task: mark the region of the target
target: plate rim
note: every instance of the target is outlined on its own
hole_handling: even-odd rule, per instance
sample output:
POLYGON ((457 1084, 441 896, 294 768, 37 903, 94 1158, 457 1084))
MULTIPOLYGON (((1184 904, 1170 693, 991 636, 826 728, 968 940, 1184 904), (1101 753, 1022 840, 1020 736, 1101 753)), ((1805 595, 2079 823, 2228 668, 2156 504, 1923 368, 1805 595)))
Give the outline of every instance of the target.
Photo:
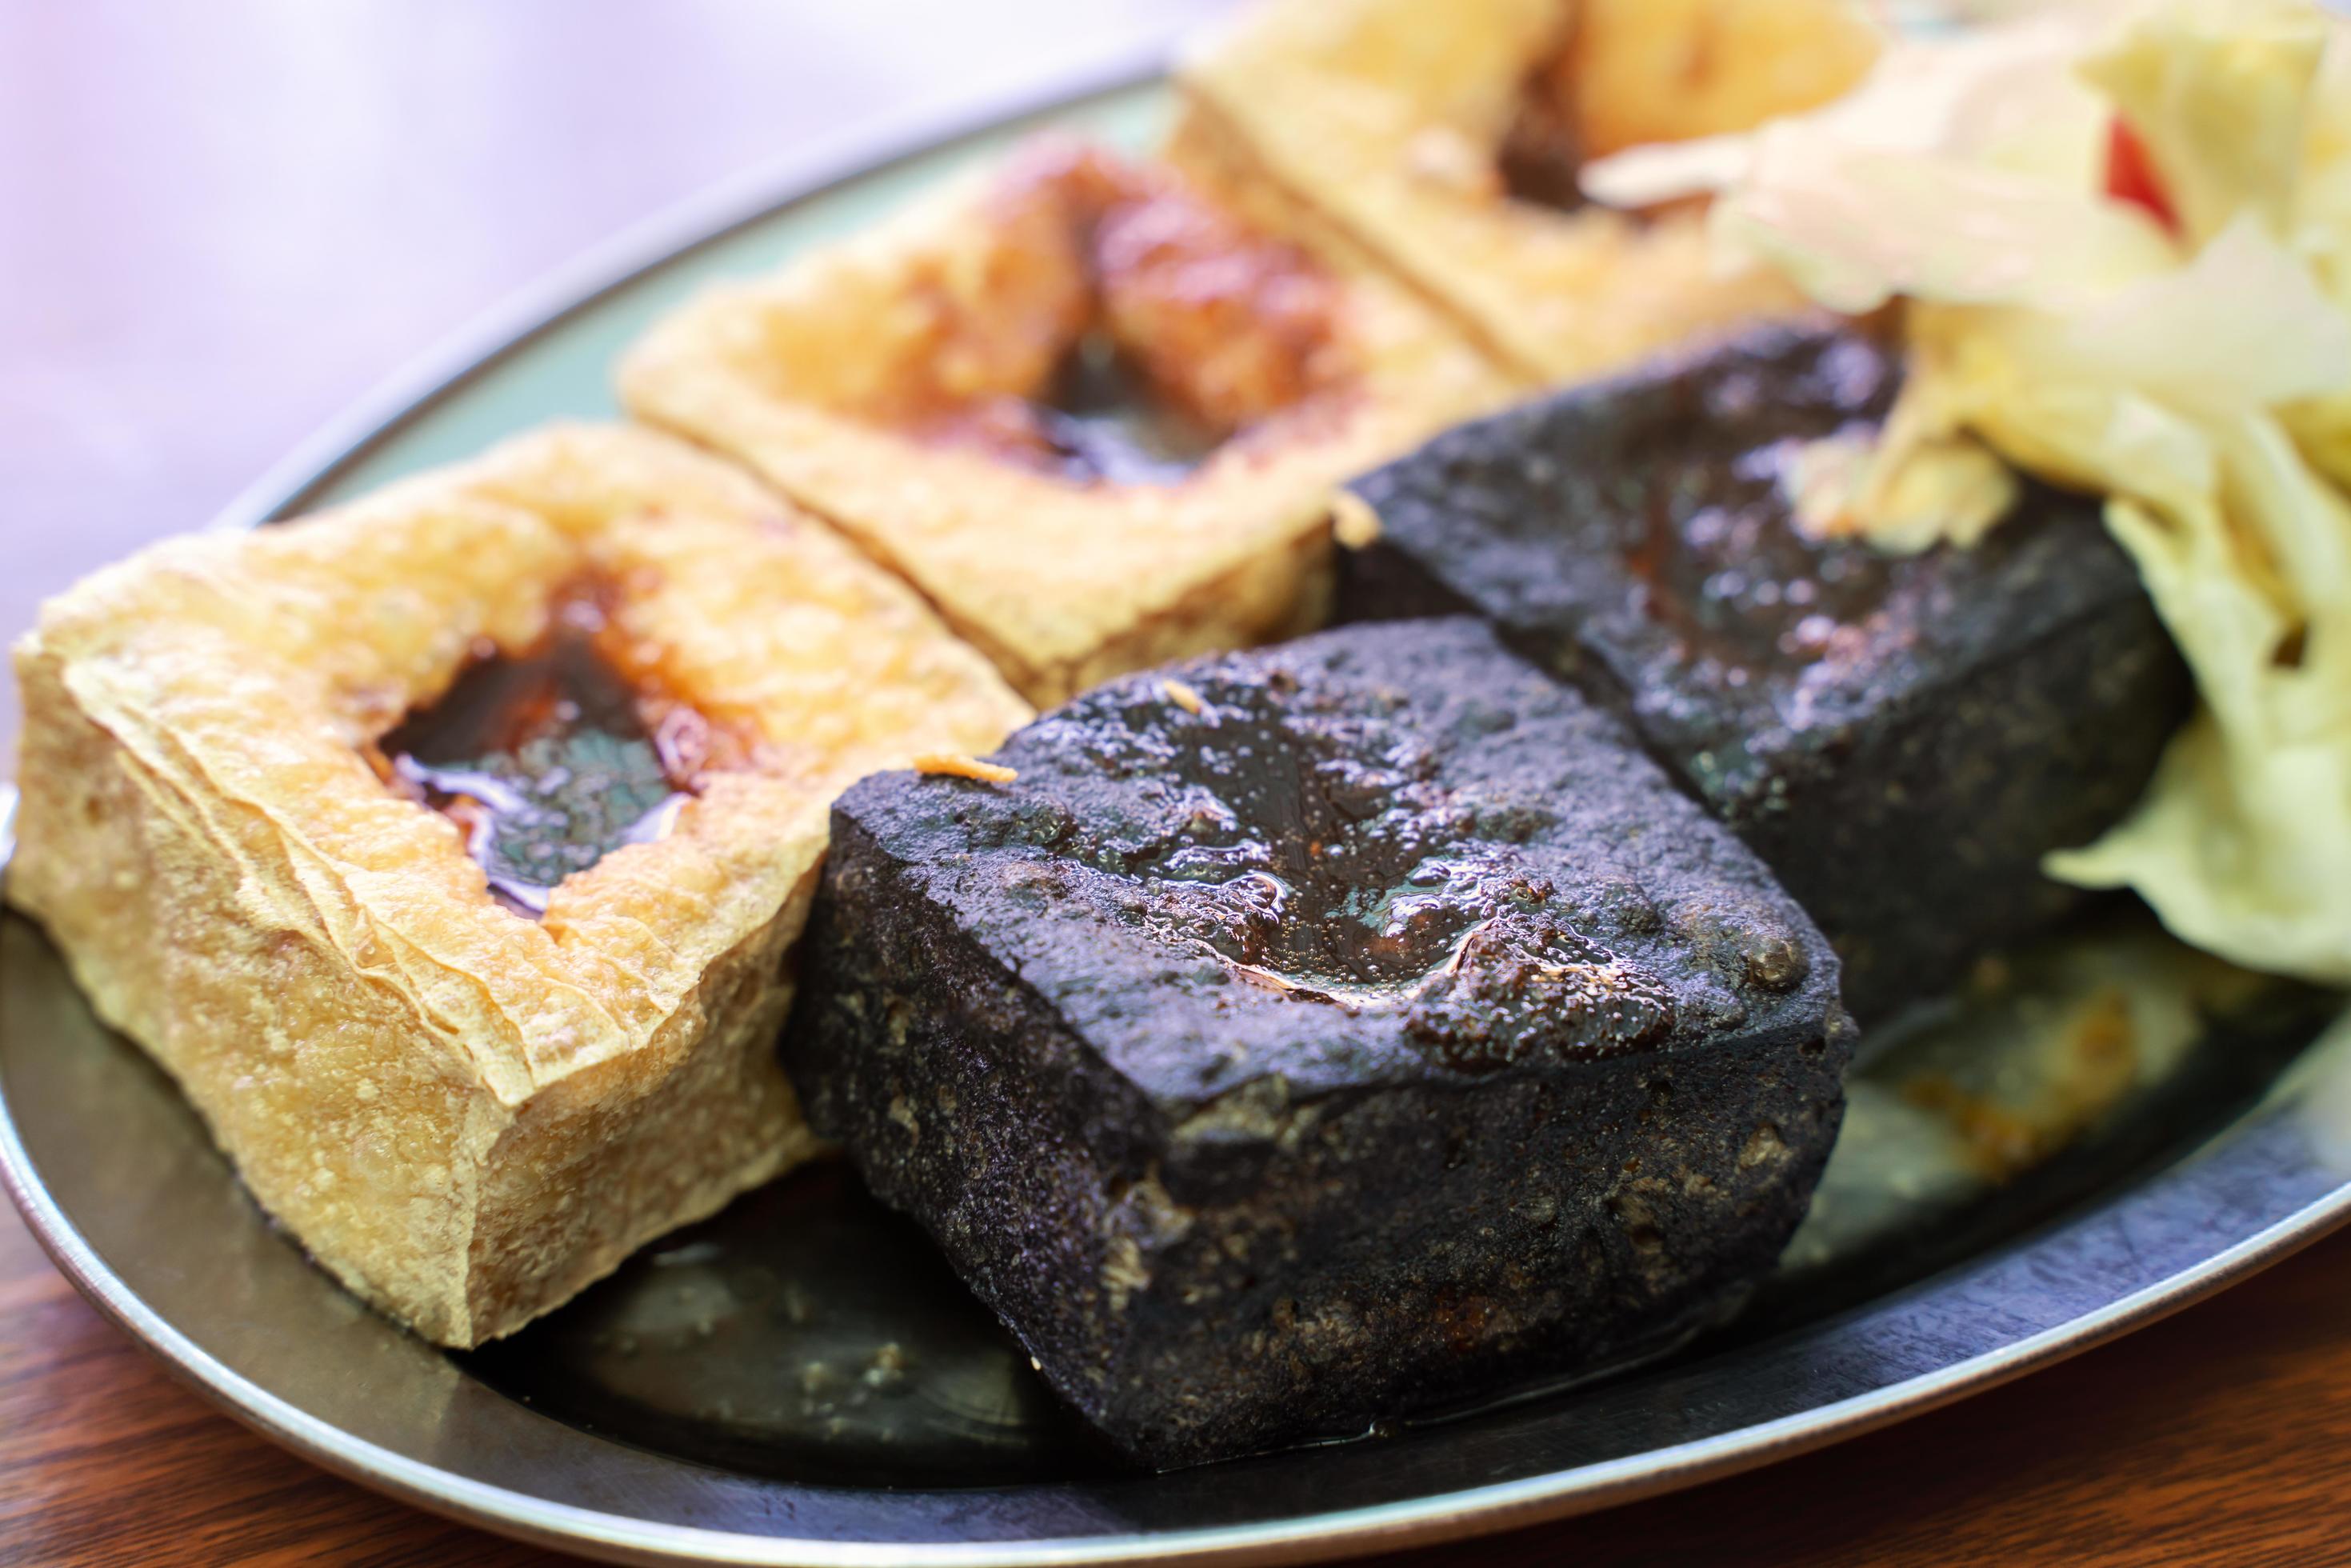
MULTIPOLYGON (((630 1563, 708 1563, 790 1568, 994 1568, 1006 1564, 1298 1563, 1456 1542, 1632 1502, 1791 1458, 1949 1405, 2111 1341, 2211 1296, 2351 1222, 2351 1181, 2174 1276, 1993 1351, 1895 1384, 1730 1432, 1563 1471, 1343 1511, 1145 1536, 1102 1535, 1029 1542, 874 1542, 755 1535, 631 1519, 465 1478, 360 1438, 254 1384, 204 1351, 143 1300, 100 1258, 40 1182, 0 1083, 0 1182, 49 1260, 89 1301, 207 1404, 320 1469, 433 1513, 533 1543, 630 1563)), ((1163 79, 1177 29, 1150 40, 1060 75, 1056 81, 897 116, 755 166, 632 225, 515 292, 399 369, 262 473, 204 525, 206 531, 243 531, 298 512, 340 473, 434 405, 601 299, 755 223, 958 142, 1163 79)), ((11 855, 16 786, 0 779, 0 877, 11 855)))
POLYGON ((869 1542, 759 1536, 628 1519, 457 1476, 356 1437, 256 1385, 221 1363, 152 1309, 102 1260, 37 1179, 3 1088, 0 1092, 0 1181, 46 1253, 88 1300, 208 1404, 322 1469, 434 1513, 527 1542, 630 1563, 710 1563, 766 1568, 1007 1568, 1014 1564, 1167 1563, 1291 1563, 1441 1543, 1543 1523, 1683 1489, 1812 1452, 1979 1394, 2161 1320, 2289 1257, 2351 1219, 2351 1182, 2164 1281, 1997 1350, 1874 1391, 1714 1437, 1569 1470, 1341 1511, 1155 1535, 1072 1537, 1051 1542, 869 1542))

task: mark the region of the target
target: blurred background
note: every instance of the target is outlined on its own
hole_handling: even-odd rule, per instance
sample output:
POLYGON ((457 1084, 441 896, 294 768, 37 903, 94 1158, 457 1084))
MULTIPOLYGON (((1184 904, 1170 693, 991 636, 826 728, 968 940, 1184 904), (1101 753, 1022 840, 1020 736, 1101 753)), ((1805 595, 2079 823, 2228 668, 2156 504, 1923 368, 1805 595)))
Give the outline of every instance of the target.
MULTIPOLYGON (((872 135, 894 118, 998 101, 1136 61, 1229 8, 1232 0, 862 0, 850 5, 799 0, 0 0, 0 638, 14 640, 46 595, 153 537, 199 527, 277 457, 402 365, 585 247, 721 180, 872 135)), ((0 683, 0 737, 14 751, 14 683, 0 683)))

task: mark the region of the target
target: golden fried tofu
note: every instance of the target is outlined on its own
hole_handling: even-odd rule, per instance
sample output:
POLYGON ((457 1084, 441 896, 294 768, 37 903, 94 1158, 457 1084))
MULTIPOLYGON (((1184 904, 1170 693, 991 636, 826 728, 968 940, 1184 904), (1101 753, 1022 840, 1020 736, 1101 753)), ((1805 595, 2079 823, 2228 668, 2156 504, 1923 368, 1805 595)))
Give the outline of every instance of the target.
POLYGON ((1499 363, 1541 382, 1575 381, 1625 367, 1681 340, 1803 308, 1791 286, 1761 272, 1719 276, 1696 207, 1635 214, 1584 204, 1577 182, 1583 162, 1629 146, 1733 131, 1836 98, 1865 75, 1881 46, 1879 31, 1855 0, 1463 0, 1439 6, 1411 0, 1270 0, 1179 68, 1186 105, 1171 153, 1188 174, 1228 192, 1257 185, 1256 211, 1288 204, 1307 237, 1338 235, 1346 256, 1370 255, 1445 307, 1499 363))
POLYGON ((1266 233, 1169 172, 1058 139, 1031 145, 995 176, 951 191, 877 232, 798 261, 775 275, 718 287, 657 326, 623 361, 619 389, 632 413, 742 458, 910 581, 1030 700, 1048 705, 1115 674, 1186 654, 1259 642, 1309 628, 1325 612, 1334 484, 1509 393, 1459 330, 1384 277, 1352 275, 1266 233))
POLYGON ((933 748, 986 750, 1029 709, 905 588, 746 474, 663 436, 622 427, 550 430, 323 515, 246 534, 174 539, 95 575, 49 603, 15 653, 24 697, 19 842, 5 894, 48 928, 97 1009, 176 1077, 259 1202, 350 1289, 434 1342, 470 1346, 557 1306, 643 1243, 802 1160, 813 1148, 773 1051, 835 791, 856 777, 933 748))

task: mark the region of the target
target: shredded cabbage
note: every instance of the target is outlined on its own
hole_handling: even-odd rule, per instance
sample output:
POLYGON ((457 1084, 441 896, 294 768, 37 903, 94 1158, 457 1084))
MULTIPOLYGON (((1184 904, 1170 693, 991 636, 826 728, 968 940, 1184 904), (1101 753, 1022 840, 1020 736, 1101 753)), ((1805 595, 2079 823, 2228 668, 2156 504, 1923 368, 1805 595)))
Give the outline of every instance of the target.
POLYGON ((2095 845, 2051 857, 2050 873, 2087 886, 2134 886, 2186 940, 2250 967, 2351 985, 2351 28, 2308 0, 2080 0, 2010 23, 1903 44, 1846 99, 1733 139, 1626 152, 1593 167, 1586 186, 1600 200, 1640 204, 1711 192, 1715 236, 1725 263, 1778 266, 1823 305, 1851 312, 1904 300, 1912 368, 1900 402, 1873 449, 1822 451, 1799 468, 1799 517, 1808 528, 1864 534, 1891 549, 1970 539, 1987 522, 1982 446, 2027 473, 2108 496, 2107 517, 2196 675, 2201 703, 2133 813, 2095 845), (2134 137, 2159 187, 2160 204, 2109 193, 2111 147, 2134 137))

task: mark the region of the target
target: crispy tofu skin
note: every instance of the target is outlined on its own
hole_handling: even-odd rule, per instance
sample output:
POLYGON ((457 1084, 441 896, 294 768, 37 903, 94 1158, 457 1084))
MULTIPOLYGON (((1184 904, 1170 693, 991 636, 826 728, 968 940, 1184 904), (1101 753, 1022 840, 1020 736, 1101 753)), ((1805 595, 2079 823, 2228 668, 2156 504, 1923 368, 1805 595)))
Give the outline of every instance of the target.
POLYGON ((463 1347, 507 1333, 560 1303, 642 1244, 808 1156, 813 1146, 771 1048, 792 988, 786 959, 808 914, 832 793, 858 775, 935 747, 984 751, 1029 711, 914 595, 748 476, 664 437, 624 429, 549 430, 328 514, 250 534, 175 539, 92 577, 50 603, 15 653, 25 704, 19 845, 5 893, 50 931, 101 1017, 140 1042, 183 1086, 257 1199, 349 1288, 432 1341, 463 1347), (733 738, 735 754, 699 779, 665 835, 624 845, 558 883, 536 921, 495 903, 455 821, 389 789, 366 754, 408 711, 427 706, 491 648, 512 654, 541 640, 564 593, 594 581, 631 674, 733 738))
POLYGON ((1550 87, 1566 106, 1582 155, 1597 158, 1635 146, 1747 131, 1775 116, 1806 110, 1834 99, 1857 84, 1876 58, 1883 38, 1862 7, 1838 0, 1583 0, 1571 25, 1568 45, 1552 64, 1550 87))
POLYGON ((1834 99, 1863 76, 1878 51, 1878 29, 1848 0, 1478 0, 1435 7, 1411 0, 1272 0, 1179 68, 1187 108, 1174 141, 1176 161, 1196 178, 1227 190, 1258 186, 1253 210, 1291 209, 1301 239, 1343 256, 1370 255, 1448 311, 1503 367, 1542 382, 1573 381, 1624 368, 1677 340, 1803 309, 1790 286, 1761 272, 1717 276, 1698 209, 1635 214, 1581 204, 1574 179, 1580 161, 1635 144, 1736 131, 1834 99))
POLYGON ((1327 601, 1333 484, 1510 392, 1458 330, 1388 281, 1330 268, 1168 174, 1061 141, 1035 145, 994 176, 944 194, 882 230, 798 261, 773 276, 720 287, 661 324, 625 358, 619 388, 632 413, 742 458, 911 582, 1032 702, 1051 704, 1113 674, 1173 657, 1287 636, 1319 622, 1327 601), (1191 424, 1207 450, 1189 471, 1148 476, 1075 471, 1048 436, 1053 383, 1085 342, 1112 344, 1157 404, 1191 424))

